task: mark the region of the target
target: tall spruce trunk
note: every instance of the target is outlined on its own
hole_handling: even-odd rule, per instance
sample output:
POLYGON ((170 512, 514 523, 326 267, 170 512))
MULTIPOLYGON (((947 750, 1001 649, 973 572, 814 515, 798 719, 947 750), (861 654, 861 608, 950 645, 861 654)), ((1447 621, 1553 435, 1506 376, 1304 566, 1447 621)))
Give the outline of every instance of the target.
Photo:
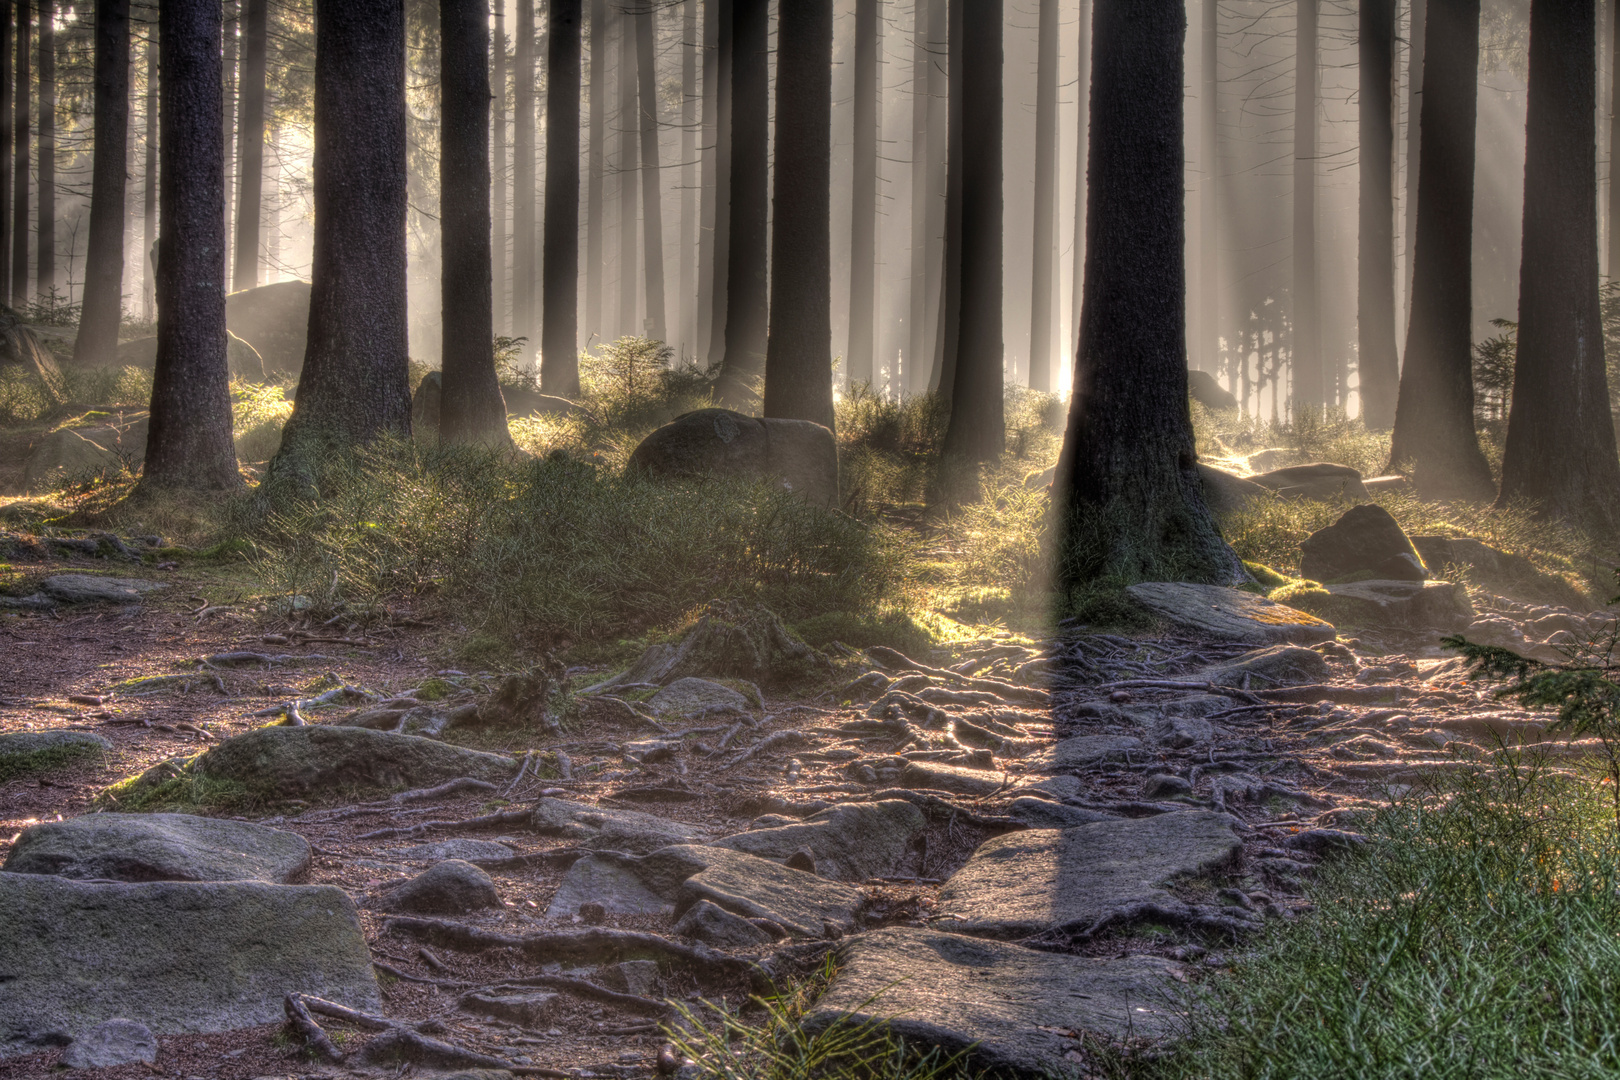
POLYGON ((512 301, 513 336, 528 339, 527 351, 532 355, 537 339, 534 308, 536 289, 536 157, 537 153, 534 44, 535 40, 535 0, 518 0, 514 32, 515 40, 513 76, 514 85, 512 301))
POLYGON ((1609 150, 1610 162, 1610 174, 1608 194, 1608 277, 1613 278, 1620 277, 1620 181, 1615 175, 1616 148, 1620 146, 1620 10, 1616 10, 1616 3, 1610 2, 1610 16, 1611 38, 1609 47, 1610 75, 1609 150))
POLYGON ((1362 0, 1359 17, 1360 113, 1358 283, 1359 380, 1362 416, 1367 426, 1385 431, 1393 424, 1399 380, 1395 302, 1394 195, 1397 99, 1395 91, 1396 0, 1362 0))
POLYGON ((439 435, 440 444, 477 443, 495 446, 511 445, 505 407, 494 364, 489 139, 490 86, 489 77, 490 38, 487 0, 440 0, 440 169, 442 389, 439 435))
POLYGON ((1078 354, 1085 273, 1086 245, 1087 197, 1089 184, 1088 165, 1091 82, 1091 45, 1092 23, 1091 0, 1080 0, 1077 90, 1078 103, 1075 190, 1070 339, 1067 343, 1071 358, 1078 354))
POLYGON ((927 182, 929 194, 926 209, 926 293, 925 332, 928 336, 929 350, 915 366, 916 381, 914 385, 918 393, 938 388, 945 347, 943 331, 945 295, 949 126, 948 66, 949 62, 948 0, 928 0, 928 36, 931 58, 927 74, 927 182))
POLYGON ((754 383, 762 371, 767 339, 767 252, 769 116, 768 41, 768 0, 732 0, 732 77, 731 81, 730 196, 724 358, 715 388, 719 401, 731 408, 748 407, 756 401, 754 383))
POLYGON ((494 33, 491 50, 492 70, 491 82, 492 104, 491 124, 492 182, 491 207, 492 231, 492 287, 493 325, 497 334, 511 334, 510 309, 510 277, 508 269, 510 233, 507 110, 508 87, 507 66, 507 35, 505 31, 505 5, 503 0, 494 5, 494 33))
POLYGON ((1407 125, 1405 135, 1406 157, 1404 224, 1405 235, 1403 271, 1403 281, 1405 288, 1405 315, 1409 325, 1412 310, 1417 232, 1418 189, 1421 151, 1421 113, 1427 21, 1427 0, 1410 0, 1408 32, 1408 82, 1407 125))
POLYGON ((162 86, 163 231, 159 240, 157 345, 143 475, 136 493, 145 495, 161 489, 224 490, 241 486, 233 440, 226 349, 223 177, 223 148, 219 137, 223 110, 221 42, 222 10, 218 0, 165 0, 159 9, 162 86))
MULTIPOLYGON (((876 301, 877 157, 879 130, 878 77, 878 0, 855 0, 853 158, 848 340, 843 364, 850 384, 874 383, 874 312, 876 301)), ((819 9, 818 0, 809 6, 819 9)))
POLYGON ((645 5, 635 12, 636 60, 639 88, 640 170, 641 177, 644 231, 644 262, 646 305, 646 336, 664 342, 668 337, 665 306, 661 170, 658 138, 659 102, 654 38, 656 31, 654 9, 645 5))
POLYGON ((948 21, 947 132, 947 166, 945 176, 944 245, 942 259, 941 307, 938 312, 938 333, 940 344, 931 385, 947 402, 954 392, 959 343, 961 297, 961 245, 964 101, 963 96, 964 0, 947 0, 948 21))
MULTIPOLYGON (((234 177, 233 152, 235 145, 235 115, 237 104, 239 45, 237 36, 241 15, 242 0, 224 0, 223 17, 223 102, 221 132, 224 165, 223 180, 223 191, 225 250, 227 273, 232 269, 232 239, 231 216, 234 177)), ((227 294, 236 288, 228 276, 226 282, 227 294)))
POLYGON ((693 361, 712 365, 717 285, 716 261, 720 250, 716 242, 718 224, 717 207, 722 176, 718 165, 720 130, 717 116, 722 88, 719 77, 719 0, 703 0, 701 77, 702 81, 701 176, 697 246, 697 280, 693 361))
POLYGON ((1058 0, 1039 0, 1038 34, 1034 211, 1032 250, 1030 343, 1027 366, 1027 385, 1032 391, 1049 392, 1054 389, 1058 363, 1056 349, 1054 300, 1055 296, 1057 181, 1057 130, 1058 0))
POLYGON ((618 314, 614 336, 637 335, 643 331, 638 319, 638 186, 637 181, 639 129, 639 114, 634 27, 629 15, 620 9, 612 16, 618 47, 616 111, 617 150, 618 252, 618 314))
POLYGON ((75 366, 105 366, 115 361, 122 306, 126 211, 125 198, 129 120, 130 0, 95 0, 94 91, 92 189, 88 245, 80 323, 73 356, 75 366))
POLYGON ((544 242, 543 247, 542 388, 546 394, 576 398, 580 393, 578 359, 579 197, 580 179, 579 148, 582 18, 582 0, 550 0, 549 15, 547 82, 547 134, 544 242))
POLYGON ((914 393, 919 391, 918 372, 928 370, 926 358, 931 356, 926 322, 927 304, 927 211, 930 192, 927 181, 928 117, 927 80, 931 58, 927 33, 928 0, 913 0, 912 73, 912 112, 910 174, 911 200, 909 233, 910 257, 910 290, 907 318, 908 331, 904 365, 906 376, 904 390, 914 393))
POLYGON ((158 168, 160 103, 159 98, 159 38, 160 27, 156 21, 147 22, 146 69, 147 88, 146 93, 145 141, 143 199, 142 263, 144 269, 143 316, 147 321, 155 320, 156 272, 159 172, 158 168))
POLYGON ((1184 7, 1180 0, 1134 0, 1097 4, 1094 27, 1086 262, 1081 339, 1069 418, 1054 489, 1059 495, 1063 536, 1059 561, 1060 587, 1066 600, 1096 584, 1168 579, 1230 585, 1247 578, 1236 556, 1222 539, 1204 499, 1190 416, 1186 357, 1182 105, 1184 7))
POLYGON ((1500 507, 1524 499, 1548 516, 1586 525, 1593 535, 1612 538, 1620 527, 1620 470, 1606 369, 1597 254, 1595 112, 1596 90, 1593 0, 1533 0, 1530 15, 1529 76, 1524 213, 1517 359, 1503 462, 1500 507))
POLYGON ((1217 122, 1218 114, 1219 0, 1203 0, 1201 35, 1201 91, 1199 103, 1199 146, 1201 175, 1199 189, 1199 258, 1197 315, 1193 322, 1196 331, 1189 361, 1193 367, 1210 372, 1217 371, 1219 361, 1218 292, 1219 259, 1218 255, 1219 169, 1217 122))
POLYGON ((606 67, 608 40, 606 0, 591 0, 590 17, 590 69, 587 161, 588 165, 587 193, 585 334, 588 340, 606 336, 603 308, 603 295, 605 279, 605 161, 607 76, 606 67))
POLYGON ((1428 0, 1423 81, 1416 244, 1411 313, 1392 438, 1391 469, 1410 469, 1417 490, 1424 498, 1490 499, 1496 489, 1475 432, 1471 337, 1471 271, 1480 0, 1428 0))
POLYGON ((778 33, 776 92, 776 138, 772 227, 769 326, 763 405, 764 416, 808 420, 832 428, 830 206, 830 191, 833 0, 795 0, 781 9, 778 33))
POLYGON ((684 359, 695 356, 697 336, 697 310, 694 302, 699 290, 697 273, 698 199, 698 137, 700 121, 697 78, 698 40, 697 0, 684 0, 683 11, 681 143, 681 208, 678 294, 679 298, 677 356, 684 359))
POLYGON ((31 135, 31 23, 30 0, 18 0, 14 121, 16 146, 14 175, 13 230, 11 301, 13 308, 22 308, 30 298, 29 284, 30 185, 31 135))
POLYGON ((11 277, 12 221, 9 213, 12 196, 12 180, 11 171, 14 123, 13 114, 14 103, 12 47, 15 4, 7 2, 0 12, 0 299, 9 299, 11 295, 11 277))
POLYGON ((38 193, 36 257, 37 261, 36 292, 41 298, 48 297, 56 285, 56 108, 57 102, 55 68, 56 51, 54 26, 55 0, 39 0, 38 55, 38 193))
POLYGON ((1298 0, 1294 105, 1292 332, 1291 390, 1295 417, 1319 408, 1329 400, 1321 343, 1316 231, 1316 171, 1317 141, 1316 122, 1318 23, 1318 0, 1298 0))
POLYGON ((238 207, 236 220, 232 288, 238 291, 257 287, 260 283, 264 156, 269 0, 244 0, 241 74, 239 92, 239 117, 237 127, 237 177, 238 207))
POLYGON ((726 346, 726 329, 729 311, 729 285, 731 266, 732 189, 734 132, 732 114, 735 59, 734 10, 737 0, 708 0, 716 9, 715 50, 715 106, 714 201, 709 319, 710 323, 705 367, 717 375, 723 370, 726 346))
POLYGON ((315 209, 310 311, 305 358, 295 398, 295 410, 284 431, 281 448, 271 465, 270 480, 287 482, 305 493, 311 492, 323 453, 353 449, 385 435, 410 434, 411 406, 408 372, 406 292, 406 224, 407 196, 404 16, 402 0, 316 0, 313 184, 315 209))
POLYGON ((1005 431, 1004 412, 1002 119, 1003 31, 1002 0, 973 0, 970 11, 964 12, 960 78, 963 100, 960 169, 960 303, 957 320, 957 353, 949 419, 943 446, 944 456, 975 465, 995 459, 1004 449, 1005 431))

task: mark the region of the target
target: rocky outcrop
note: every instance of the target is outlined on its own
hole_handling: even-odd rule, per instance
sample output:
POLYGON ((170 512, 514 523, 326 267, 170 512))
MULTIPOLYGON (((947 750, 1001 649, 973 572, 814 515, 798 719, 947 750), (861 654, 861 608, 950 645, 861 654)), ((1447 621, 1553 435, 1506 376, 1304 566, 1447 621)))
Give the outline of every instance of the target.
POLYGON ((144 460, 149 418, 143 413, 123 414, 97 426, 65 427, 42 436, 33 444, 24 463, 23 488, 28 493, 47 492, 92 475, 117 473, 125 468, 137 472, 144 460))
POLYGON ((785 860, 802 850, 812 855, 817 875, 844 881, 856 882, 893 873, 927 825, 923 813, 909 802, 894 799, 878 802, 846 804, 823 810, 801 822, 743 832, 714 841, 714 845, 774 860, 785 860))
POLYGON ((1344 501, 1363 502, 1369 497, 1360 472, 1349 466, 1319 462, 1281 468, 1247 477, 1251 481, 1286 497, 1303 498, 1325 502, 1344 501))
POLYGON ((1332 524, 1311 534, 1303 543, 1300 573, 1303 578, 1324 583, 1340 582, 1357 576, 1396 581, 1424 581, 1430 576, 1416 550, 1400 526, 1386 510, 1374 504, 1354 506, 1332 524))
POLYGON ((78 879, 106 879, 124 881, 223 881, 256 880, 279 883, 295 881, 309 868, 311 853, 309 843, 297 834, 246 822, 178 814, 137 814, 105 813, 28 826, 19 835, 1 869, 16 873, 45 874, 78 879))
POLYGON ((292 375, 301 371, 306 347, 311 289, 311 283, 296 280, 279 282, 233 293, 226 297, 226 317, 229 331, 253 347, 261 357, 265 374, 269 376, 292 375))
POLYGON ((684 415, 652 432, 631 454, 630 469, 652 476, 673 478, 732 477, 768 481, 798 495, 813 505, 832 507, 839 505, 837 454, 832 431, 810 421, 756 418, 724 409, 703 409, 684 415))

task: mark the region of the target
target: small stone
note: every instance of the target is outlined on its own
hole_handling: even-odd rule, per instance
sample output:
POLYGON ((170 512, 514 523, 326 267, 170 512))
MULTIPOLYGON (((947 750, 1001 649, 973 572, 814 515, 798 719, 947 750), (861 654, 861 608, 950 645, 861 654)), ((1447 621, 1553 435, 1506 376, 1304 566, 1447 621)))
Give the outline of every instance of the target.
POLYGON ((1154 774, 1145 780, 1141 789, 1143 797, 1151 799, 1158 798, 1173 798, 1191 794, 1192 786, 1187 780, 1173 775, 1163 774, 1154 774))
POLYGON ((675 933, 713 945, 724 947, 746 947, 766 944, 772 941, 772 936, 749 920, 733 914, 706 900, 700 900, 689 908, 673 928, 675 933))
POLYGON ((540 833, 560 836, 580 846, 598 850, 645 854, 669 845, 691 843, 702 839, 700 831, 690 826, 643 812, 591 805, 555 798, 542 798, 536 803, 530 819, 530 826, 540 833))
POLYGON ((816 874, 817 870, 815 856, 807 849, 801 848, 787 857, 783 864, 788 868, 812 874, 816 874))
POLYGON ((154 1062, 157 1054, 157 1041, 151 1030, 143 1024, 125 1019, 111 1019, 100 1024, 69 1044, 60 1057, 59 1066, 73 1069, 114 1067, 129 1064, 154 1062))
POLYGON ((1214 726, 1208 721, 1198 717, 1176 716, 1167 716, 1155 730, 1155 736, 1162 745, 1175 749, 1182 749, 1211 742, 1214 737, 1214 726))
POLYGON ((404 913, 427 914, 462 914, 481 909, 500 906, 500 900, 492 880, 482 869, 462 860, 447 860, 436 865, 418 876, 388 890, 379 898, 378 907, 383 910, 404 913))
POLYGON ((493 993, 485 991, 474 991, 463 994, 457 1001, 458 1007, 465 1011, 530 1028, 549 1020, 561 1002, 560 995, 546 992, 525 992, 493 993))
POLYGON ((609 969, 611 981, 616 982, 625 992, 646 997, 655 996, 661 985, 661 975, 657 962, 649 960, 632 960, 618 963, 609 969))
POLYGON ((702 678, 688 677, 675 680, 654 694, 648 701, 648 706, 658 715, 686 716, 690 717, 716 713, 749 714, 750 702, 744 695, 722 684, 702 678))

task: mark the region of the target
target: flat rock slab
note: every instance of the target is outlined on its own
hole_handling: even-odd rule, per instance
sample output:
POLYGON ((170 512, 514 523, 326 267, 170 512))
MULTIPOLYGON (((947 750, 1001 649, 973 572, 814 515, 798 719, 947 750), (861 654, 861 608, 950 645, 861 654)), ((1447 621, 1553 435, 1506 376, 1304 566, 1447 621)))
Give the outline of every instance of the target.
POLYGON ((1348 623, 1371 628, 1456 631, 1468 626, 1475 615, 1463 584, 1439 581, 1367 580, 1348 584, 1328 586, 1331 600, 1327 602, 1337 617, 1348 623))
POLYGON ((960 794, 980 796, 994 794, 1006 786, 1006 777, 1001 772, 966 768, 923 761, 908 761, 902 771, 900 781, 902 786, 909 789, 945 791, 960 794))
POLYGON ((1127 736, 1101 734, 1077 736, 1061 740, 1052 748, 1050 762, 1053 767, 1084 767, 1107 761, 1124 761, 1129 753, 1143 751, 1143 744, 1139 738, 1127 736))
POLYGON ((452 838, 443 841, 412 846, 382 853, 395 858, 419 861, 462 860, 475 863, 482 861, 490 862, 509 859, 515 856, 515 850, 506 845, 490 841, 467 838, 452 838))
POLYGON ((1005 813, 1034 829, 1063 829, 1096 822, 1117 820, 1117 816, 1099 811, 1072 806, 1042 798, 1025 796, 1012 800, 1005 813))
POLYGON ((586 856, 575 861, 564 875, 546 913, 550 919, 570 919, 586 903, 600 904, 607 915, 673 916, 676 909, 675 897, 679 882, 670 882, 661 887, 656 875, 642 872, 640 860, 619 858, 609 854, 586 856))
POLYGON ((1065 829, 1040 829, 1003 835, 985 842, 941 889, 940 912, 958 917, 948 927, 962 933, 1001 938, 1020 938, 1056 929, 1086 929, 1112 910, 1132 903, 1172 901, 1164 886, 1175 877, 1202 873, 1230 860, 1241 847, 1228 816, 1201 810, 1102 822, 1065 829))
POLYGON ((149 593, 169 588, 168 584, 141 579, 120 578, 81 574, 57 574, 44 579, 40 584, 40 591, 57 603, 94 603, 99 602, 136 603, 149 593))
POLYGON ((1185 631, 1207 640, 1250 642, 1257 644, 1314 644, 1335 639, 1336 631, 1332 625, 1314 616, 1249 592, 1217 586, 1174 582, 1150 582, 1128 586, 1124 592, 1146 610, 1185 631))
POLYGON ((330 886, 287 886, 256 882, 91 884, 51 876, 0 873, 0 1058, 35 1052, 65 1036, 78 1040, 109 1019, 127 1019, 147 1026, 156 1035, 217 1032, 282 1021, 283 995, 297 990, 371 1012, 381 1011, 381 1000, 355 906, 343 890, 330 886))
POLYGON ((871 803, 849 803, 828 808, 801 822, 754 830, 714 841, 714 845, 774 860, 783 860, 804 848, 814 857, 817 875, 839 880, 860 881, 893 873, 927 825, 923 812, 910 803, 898 799, 871 803))
POLYGON ((715 713, 749 714, 751 706, 749 699, 739 692, 712 680, 690 677, 685 677, 674 681, 657 692, 648 700, 648 705, 657 715, 694 716, 715 713))
POLYGON ((819 1033, 838 1022, 883 1024, 908 1042, 941 1048, 948 1054, 966 1051, 971 1070, 1024 1077, 1073 1076, 1073 1065, 1064 1055, 1081 1048, 1080 1035, 1086 1031, 1115 1039, 1131 1037, 1163 1038, 1172 1034, 1177 1020, 1175 964, 1143 956, 1104 959, 1037 952, 1009 944, 914 928, 887 928, 853 938, 841 951, 843 966, 830 987, 804 1019, 805 1029, 819 1033))
POLYGON ((124 1019, 113 1019, 99 1025, 71 1043, 59 1058, 59 1065, 70 1069, 114 1067, 134 1063, 151 1063, 155 1061, 158 1047, 155 1036, 145 1025, 124 1019))
POLYGON ((694 827, 643 812, 597 806, 552 798, 542 798, 534 806, 529 825, 536 831, 570 840, 578 846, 605 851, 645 854, 667 846, 692 843, 703 839, 702 832, 694 827))
POLYGON ((251 823, 178 814, 135 814, 105 813, 30 826, 21 832, 1 869, 15 873, 46 874, 78 879, 106 879, 122 881, 224 881, 257 880, 278 883, 294 881, 310 867, 311 851, 308 842, 300 835, 251 823))
POLYGON ((846 934, 854 929, 856 912, 864 905, 864 894, 858 889, 744 853, 714 847, 682 846, 658 854, 667 859, 686 859, 702 867, 682 884, 680 907, 703 899, 744 918, 761 918, 776 923, 793 935, 816 938, 826 936, 828 923, 846 934))
POLYGON ((334 790, 425 787, 464 776, 493 782, 513 777, 519 767, 510 757, 451 746, 434 740, 357 728, 311 726, 262 728, 228 739, 199 757, 190 768, 197 775, 238 781, 251 787, 272 789, 282 795, 303 795, 334 790))

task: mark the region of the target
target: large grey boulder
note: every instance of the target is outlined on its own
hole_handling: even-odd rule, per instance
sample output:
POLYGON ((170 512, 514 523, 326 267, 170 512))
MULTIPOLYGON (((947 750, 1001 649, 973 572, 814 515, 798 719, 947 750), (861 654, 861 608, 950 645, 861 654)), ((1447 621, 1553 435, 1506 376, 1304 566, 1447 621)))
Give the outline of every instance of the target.
POLYGON ((606 915, 672 916, 676 909, 676 894, 681 879, 668 880, 638 859, 604 853, 580 857, 567 869, 547 910, 547 918, 568 919, 577 914, 585 904, 598 904, 606 915))
POLYGON ((1502 551, 1471 537, 1416 536, 1410 539, 1428 567, 1443 576, 1450 576, 1442 568, 1449 566, 1464 570, 1469 580, 1495 594, 1526 603, 1560 605, 1583 611, 1591 602, 1566 580, 1540 570, 1525 556, 1502 551))
POLYGON ((648 701, 648 706, 657 714, 693 717, 716 713, 748 714, 751 707, 749 699, 737 691, 711 680, 693 677, 686 677, 675 680, 655 693, 648 701))
POLYGON ((465 914, 485 908, 499 907, 501 903, 492 879, 480 868, 462 860, 447 860, 438 863, 421 874, 386 890, 379 896, 375 907, 390 912, 420 914, 465 914))
POLYGON ((78 1040, 108 1020, 123 1019, 142 1024, 158 1035, 217 1032, 281 1022, 284 995, 301 991, 367 1011, 379 1011, 382 1004, 355 905, 342 890, 329 886, 286 886, 258 882, 94 884, 50 876, 0 873, 0 1058, 32 1053, 65 1037, 78 1040))
POLYGON ((941 915, 955 916, 949 928, 982 937, 1017 938, 1068 928, 1084 930, 1113 910, 1138 902, 1176 902, 1164 887, 1174 878, 1202 873, 1230 861, 1241 848, 1227 815, 1198 811, 1099 822, 1067 829, 1041 829, 1008 834, 988 840, 943 886, 940 896, 941 915))
POLYGON ((703 839, 702 831, 686 824, 642 812, 608 807, 601 807, 555 798, 542 798, 535 805, 530 818, 530 827, 539 832, 564 838, 577 846, 594 850, 646 854, 666 846, 691 843, 703 839))
POLYGON ((1252 593, 1211 585, 1174 582, 1150 582, 1128 586, 1124 592, 1145 610, 1192 635, 1215 641, 1234 641, 1261 644, 1312 644, 1332 640, 1337 635, 1332 625, 1316 617, 1252 593))
POLYGON ((774 939, 765 930, 748 920, 724 910, 706 900, 700 900, 687 910, 673 928, 675 933, 712 945, 728 948, 749 948, 768 944, 774 939))
POLYGON ((98 425, 60 428, 42 436, 33 444, 24 463, 23 486, 25 493, 40 493, 57 489, 68 483, 95 474, 115 474, 126 466, 132 471, 138 471, 144 459, 148 430, 148 417, 143 413, 116 417, 98 425))
POLYGON ((939 1048, 948 1054, 965 1052, 970 1071, 987 1070, 993 1075, 1038 1078, 1077 1076, 1070 1053, 1081 1051, 1085 1032, 1111 1040, 1158 1039, 1173 1035, 1181 1022, 1176 965, 1154 957, 1094 958, 1040 952, 1012 945, 924 929, 887 928, 858 936, 842 950, 842 965, 830 987, 804 1018, 805 1029, 820 1033, 835 1024, 880 1024, 913 1045, 939 1048))
MULTIPOLYGON (((267 373, 263 358, 253 345, 228 330, 226 355, 228 371, 232 376, 256 382, 264 381, 267 373)), ((144 337, 119 344, 115 356, 115 363, 122 367, 135 367, 150 371, 156 366, 157 337, 144 337)))
POLYGON ((1358 575, 1385 580, 1421 581, 1430 577, 1416 550, 1392 515, 1374 503, 1354 506, 1332 524, 1311 534, 1302 544, 1301 577, 1325 583, 1339 582, 1358 575))
POLYGON ((1327 587, 1331 598, 1324 602, 1337 620, 1349 625, 1372 629, 1458 631, 1468 626, 1475 615, 1465 587, 1459 583, 1436 581, 1401 581, 1369 580, 1327 587))
POLYGON ((0 733, 0 760, 52 751, 60 752, 64 757, 70 754, 112 750, 112 744, 105 738, 92 732, 72 730, 40 730, 0 733))
POLYGON ((818 938, 834 930, 836 934, 850 933, 866 897, 859 889, 744 853, 720 848, 687 846, 660 853, 668 857, 685 858, 702 867, 682 884, 680 908, 703 899, 744 918, 762 918, 781 926, 791 935, 818 938))
POLYGON ((1197 469, 1203 481, 1205 499, 1211 510, 1217 514, 1225 514, 1237 511, 1256 501, 1276 497, 1273 490, 1254 481, 1199 462, 1197 469))
POLYGON ((927 826, 925 816, 917 807, 903 800, 889 800, 873 803, 848 803, 825 809, 799 823, 749 831, 714 841, 713 845, 775 860, 784 860, 804 849, 814 857, 817 874, 838 880, 855 881, 892 874, 927 826))
POLYGON ((1051 765, 1059 767, 1087 767, 1106 761, 1125 761, 1132 752, 1143 751, 1142 741, 1136 737, 1109 734, 1095 734, 1070 737, 1059 741, 1051 751, 1051 765))
POLYGON ((1331 669, 1322 655, 1308 648, 1282 645, 1247 653, 1204 671, 1200 676, 1215 685, 1246 689, 1263 689, 1323 682, 1331 677, 1331 669))
POLYGON ((101 1024, 69 1044, 60 1057, 58 1064, 62 1067, 71 1069, 115 1067, 120 1065, 155 1062, 158 1044, 151 1030, 143 1024, 123 1019, 112 1019, 101 1024))
POLYGON ((810 421, 754 418, 729 410, 714 408, 690 412, 655 430, 631 453, 630 468, 656 477, 691 478, 710 476, 767 480, 815 505, 835 507, 839 504, 836 444, 831 430, 810 421))
POLYGON ((28 826, 19 835, 1 869, 17 873, 46 874, 78 879, 104 879, 124 881, 221 881, 252 880, 285 883, 295 880, 309 868, 311 852, 308 842, 300 835, 252 823, 179 814, 137 814, 105 813, 28 826))
POLYGON ((1286 497, 1304 498, 1322 502, 1345 501, 1365 501, 1369 496, 1359 471, 1349 466, 1330 463, 1311 463, 1281 468, 1249 476, 1249 480, 1286 497))
POLYGON ((252 346, 261 357, 265 374, 271 376, 298 373, 301 369, 306 348, 311 288, 308 282, 295 280, 275 283, 232 293, 226 297, 226 317, 229 331, 252 346))

